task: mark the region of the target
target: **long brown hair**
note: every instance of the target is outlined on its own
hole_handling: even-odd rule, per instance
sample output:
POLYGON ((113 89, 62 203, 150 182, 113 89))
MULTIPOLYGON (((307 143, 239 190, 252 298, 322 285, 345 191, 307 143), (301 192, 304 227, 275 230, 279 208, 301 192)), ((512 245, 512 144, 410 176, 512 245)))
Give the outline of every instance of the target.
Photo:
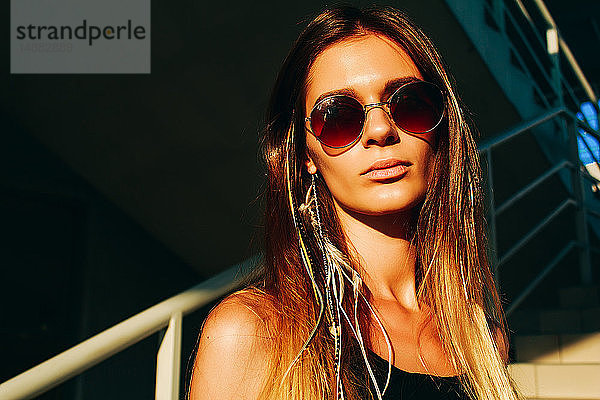
MULTIPOLYGON (((312 263, 315 267, 314 279, 318 288, 324 288, 323 275, 318 273, 323 264, 316 241, 316 235, 307 215, 300 213, 296 227, 289 204, 288 187, 295 205, 303 204, 310 184, 310 177, 304 167, 306 146, 304 125, 306 81, 310 69, 317 56, 330 46, 346 39, 372 33, 390 38, 408 53, 425 79, 441 87, 446 97, 445 121, 437 139, 432 178, 414 221, 414 245, 418 251, 415 269, 418 301, 432 309, 444 348, 456 370, 465 372, 461 375, 464 388, 475 399, 517 399, 516 394, 496 343, 507 343, 503 315, 488 261, 479 158, 472 128, 466 119, 452 80, 438 52, 428 37, 402 13, 393 8, 373 6, 362 9, 348 6, 325 9, 309 23, 294 43, 282 66, 273 89, 266 116, 262 150, 267 172, 265 227, 265 252, 260 284, 256 284, 263 299, 269 299, 273 317, 268 323, 273 342, 271 363, 261 399, 315 399, 332 398, 335 390, 335 365, 332 338, 325 323, 319 324, 319 306, 311 279, 304 266, 298 242, 298 229, 304 234, 312 263), (504 341, 496 341, 497 332, 503 337, 504 341), (301 357, 296 357, 305 344, 301 357)), ((336 214, 331 196, 322 180, 317 180, 324 232, 348 266, 357 269, 361 268, 350 252, 347 241, 336 214)), ((345 398, 357 400, 366 377, 348 366, 352 362, 350 350, 343 353, 341 375, 345 398)), ((364 302, 360 302, 357 314, 368 341, 367 311, 364 302)), ((343 325, 344 348, 351 349, 355 346, 349 326, 343 325)), ((352 289, 347 287, 344 307, 350 315, 354 301, 352 289)))

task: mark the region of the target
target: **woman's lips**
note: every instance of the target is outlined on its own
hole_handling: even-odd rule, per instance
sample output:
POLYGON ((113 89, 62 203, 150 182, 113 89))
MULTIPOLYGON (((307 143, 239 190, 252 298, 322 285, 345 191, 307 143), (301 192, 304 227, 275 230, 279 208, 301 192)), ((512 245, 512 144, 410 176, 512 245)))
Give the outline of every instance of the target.
POLYGON ((364 175, 368 178, 372 180, 387 180, 396 178, 400 178, 405 175, 408 170, 408 166, 401 164, 399 164, 394 166, 380 169, 375 169, 371 170, 364 175))
POLYGON ((372 180, 379 181, 386 181, 391 179, 396 180, 402 178, 406 173, 411 163, 405 160, 395 159, 390 159, 379 160, 375 162, 365 171, 361 174, 372 180))

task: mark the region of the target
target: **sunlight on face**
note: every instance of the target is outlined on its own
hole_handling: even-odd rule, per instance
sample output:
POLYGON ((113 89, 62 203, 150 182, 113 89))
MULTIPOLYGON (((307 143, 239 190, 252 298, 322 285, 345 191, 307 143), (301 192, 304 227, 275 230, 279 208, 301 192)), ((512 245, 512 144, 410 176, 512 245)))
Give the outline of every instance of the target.
MULTIPOLYGON (((361 138, 351 146, 334 150, 323 145, 306 129, 306 138, 308 158, 306 166, 310 173, 318 172, 324 179, 337 205, 347 211, 371 215, 390 214, 409 210, 424 197, 433 161, 433 150, 430 144, 434 142, 434 133, 420 134, 411 134, 399 129, 382 108, 373 108, 368 112, 361 138)), ((317 57, 309 72, 305 106, 306 118, 321 94, 341 89, 351 89, 356 99, 364 105, 388 100, 390 90, 384 91, 387 82, 401 78, 423 79, 416 65, 404 50, 386 37, 370 35, 354 38, 330 46, 317 57)))

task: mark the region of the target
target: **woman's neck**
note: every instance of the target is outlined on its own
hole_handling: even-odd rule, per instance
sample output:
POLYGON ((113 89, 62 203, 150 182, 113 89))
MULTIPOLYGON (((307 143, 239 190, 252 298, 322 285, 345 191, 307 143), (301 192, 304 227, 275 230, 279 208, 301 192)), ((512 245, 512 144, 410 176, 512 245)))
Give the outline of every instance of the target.
POLYGON ((414 247, 410 247, 410 214, 404 213, 389 215, 379 215, 373 216, 356 213, 342 208, 336 205, 341 225, 350 243, 350 248, 356 252, 363 269, 361 277, 371 292, 374 301, 394 301, 411 313, 419 310, 415 288, 415 271, 416 253, 414 247))

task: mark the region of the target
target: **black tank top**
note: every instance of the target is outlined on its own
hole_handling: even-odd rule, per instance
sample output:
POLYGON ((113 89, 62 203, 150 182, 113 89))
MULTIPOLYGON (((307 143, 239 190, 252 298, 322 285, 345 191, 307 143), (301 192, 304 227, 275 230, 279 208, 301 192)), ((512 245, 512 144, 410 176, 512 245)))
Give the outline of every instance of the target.
MULTIPOLYGON (((460 380, 459 376, 451 376, 445 377, 404 371, 392 365, 389 385, 383 396, 383 400, 468 400, 469 398, 460 384, 460 380)), ((367 354, 374 374, 377 380, 380 390, 383 390, 387 376, 388 370, 388 361, 382 358, 372 351, 368 350, 367 354)), ((356 357, 352 358, 352 367, 358 369, 362 375, 367 370, 362 356, 359 351, 356 357)), ((375 389, 371 379, 367 376, 369 383, 369 388, 373 394, 373 398, 377 400, 375 389)), ((368 398, 365 386, 365 394, 364 398, 368 398)))

